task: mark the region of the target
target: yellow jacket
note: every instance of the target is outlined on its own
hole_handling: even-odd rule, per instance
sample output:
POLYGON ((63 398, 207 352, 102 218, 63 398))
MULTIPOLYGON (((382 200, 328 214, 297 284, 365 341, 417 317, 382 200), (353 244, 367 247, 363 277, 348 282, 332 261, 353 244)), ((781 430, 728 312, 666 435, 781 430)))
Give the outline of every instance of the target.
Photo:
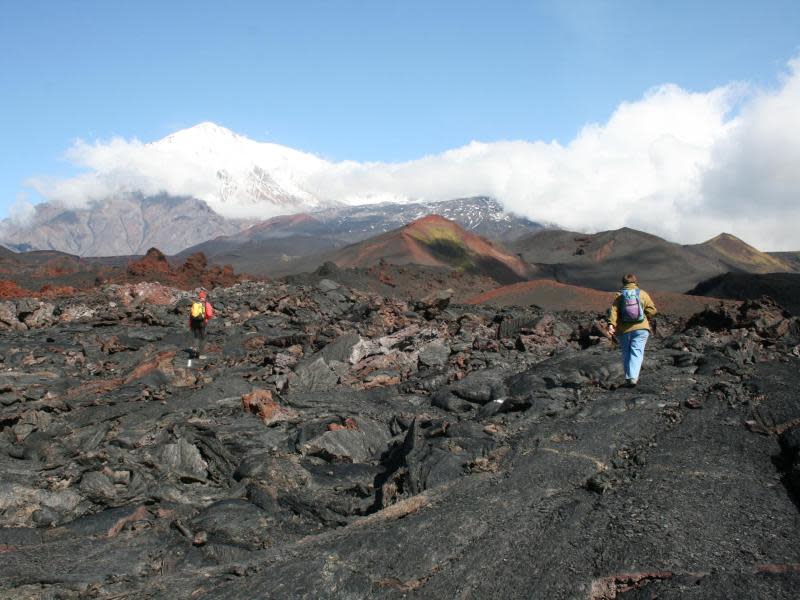
MULTIPOLYGON (((656 315, 657 311, 655 306, 648 293, 640 289, 640 299, 642 303, 645 315, 645 319, 641 322, 633 323, 618 322, 618 312, 619 300, 621 293, 617 292, 612 303, 609 315, 609 324, 615 328, 617 334, 623 334, 632 331, 645 329, 650 330, 649 319, 656 315)), ((632 283, 624 285, 624 289, 634 289, 638 287, 637 284, 632 283)))

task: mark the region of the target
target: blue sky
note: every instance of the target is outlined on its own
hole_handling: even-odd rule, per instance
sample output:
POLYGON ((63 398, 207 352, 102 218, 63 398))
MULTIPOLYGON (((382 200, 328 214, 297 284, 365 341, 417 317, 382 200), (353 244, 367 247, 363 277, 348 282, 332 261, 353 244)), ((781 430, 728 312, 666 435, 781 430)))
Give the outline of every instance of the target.
POLYGON ((149 141, 202 121, 213 121, 258 140, 275 142, 338 160, 405 161, 464 145, 471 140, 571 140, 586 123, 604 122, 621 102, 638 99, 651 86, 672 82, 689 91, 705 91, 737 80, 769 87, 800 48, 800 1, 745 2, 415 2, 147 2, 1 0, 0 31, 0 125, 4 148, 0 182, 0 217, 23 190, 25 178, 44 175, 65 176, 75 171, 61 156, 75 139, 106 139, 115 135, 149 141))

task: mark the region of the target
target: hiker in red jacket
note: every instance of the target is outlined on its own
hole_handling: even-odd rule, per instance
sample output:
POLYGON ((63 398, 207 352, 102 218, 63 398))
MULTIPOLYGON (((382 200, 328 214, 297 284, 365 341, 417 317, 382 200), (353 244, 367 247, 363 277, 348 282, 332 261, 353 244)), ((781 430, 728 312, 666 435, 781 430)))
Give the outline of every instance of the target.
POLYGON ((203 351, 205 347, 206 329, 208 321, 213 317, 213 307, 206 297, 206 292, 201 290, 198 294, 198 298, 191 304, 190 311, 189 325, 193 338, 193 345, 192 349, 196 357, 200 359, 204 359, 203 351))

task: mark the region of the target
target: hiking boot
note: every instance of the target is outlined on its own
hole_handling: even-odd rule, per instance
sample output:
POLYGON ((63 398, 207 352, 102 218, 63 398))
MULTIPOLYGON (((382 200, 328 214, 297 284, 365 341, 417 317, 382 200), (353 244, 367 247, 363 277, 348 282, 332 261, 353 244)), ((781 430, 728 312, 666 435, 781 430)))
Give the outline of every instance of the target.
POLYGON ((629 381, 629 387, 636 387, 638 383, 638 378, 633 378, 627 381, 629 381))

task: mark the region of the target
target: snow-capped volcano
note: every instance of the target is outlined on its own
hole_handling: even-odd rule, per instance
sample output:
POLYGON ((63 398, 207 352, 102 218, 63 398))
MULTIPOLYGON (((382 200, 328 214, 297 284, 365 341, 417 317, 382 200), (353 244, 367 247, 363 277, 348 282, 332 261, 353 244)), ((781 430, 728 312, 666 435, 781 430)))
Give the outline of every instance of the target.
POLYGON ((149 143, 118 138, 90 143, 78 140, 66 155, 69 160, 88 171, 68 179, 35 179, 28 181, 48 201, 67 208, 88 208, 112 198, 136 195, 143 197, 162 196, 193 198, 204 201, 210 208, 225 218, 263 219, 309 210, 384 202, 403 202, 420 198, 417 194, 397 192, 383 174, 375 178, 368 174, 382 163, 331 162, 314 155, 273 143, 256 141, 210 122, 205 122, 149 143))
MULTIPOLYGON (((327 204, 303 187, 303 183, 315 174, 330 167, 330 163, 313 155, 276 144, 255 141, 210 122, 204 122, 193 127, 179 131, 155 142, 141 145, 137 149, 142 161, 157 161, 173 174, 164 178, 172 182, 172 192, 178 191, 205 201, 212 209, 224 216, 268 217, 289 212, 319 208, 327 204)), ((140 161, 134 161, 131 168, 145 172, 140 161)))

